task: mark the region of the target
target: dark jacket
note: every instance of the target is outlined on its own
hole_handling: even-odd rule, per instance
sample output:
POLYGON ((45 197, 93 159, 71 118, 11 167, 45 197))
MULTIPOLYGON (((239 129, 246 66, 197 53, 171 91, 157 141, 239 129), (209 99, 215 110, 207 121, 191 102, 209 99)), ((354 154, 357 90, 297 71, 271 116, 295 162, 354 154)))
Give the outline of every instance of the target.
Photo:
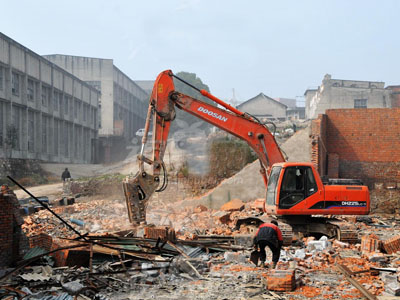
POLYGON ((277 247, 281 247, 283 244, 283 237, 280 229, 275 225, 271 223, 263 223, 259 228, 254 238, 254 244, 256 244, 260 241, 268 241, 270 242, 277 247))
POLYGON ((65 170, 62 174, 61 179, 62 177, 63 182, 64 181, 66 180, 64 179, 71 178, 70 172, 67 170, 65 170))

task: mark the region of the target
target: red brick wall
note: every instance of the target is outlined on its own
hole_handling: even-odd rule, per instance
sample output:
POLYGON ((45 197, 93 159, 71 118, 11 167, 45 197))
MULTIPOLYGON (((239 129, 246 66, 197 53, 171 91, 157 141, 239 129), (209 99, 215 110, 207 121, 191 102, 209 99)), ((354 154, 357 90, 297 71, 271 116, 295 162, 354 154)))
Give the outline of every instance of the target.
POLYGON ((9 266, 13 261, 13 207, 11 202, 6 195, 4 197, 0 191, 0 252, 0 267, 9 266))
POLYGON ((329 153, 328 156, 328 164, 327 168, 328 174, 327 174, 329 178, 339 178, 339 155, 336 153, 329 153))
POLYGON ((311 161, 315 164, 317 169, 321 175, 326 175, 326 161, 327 157, 326 144, 326 130, 327 120, 326 115, 319 115, 319 118, 312 122, 311 133, 312 146, 311 153, 312 151, 311 157, 311 161))
POLYGON ((40 233, 40 234, 32 236, 29 239, 29 244, 30 248, 39 247, 47 251, 48 253, 52 248, 52 237, 49 235, 45 233, 40 233))
MULTIPOLYGON (((376 182, 389 181, 400 182, 400 108, 385 109, 376 108, 378 109, 334 109, 326 111, 326 146, 328 154, 333 153, 339 155, 339 178, 359 178, 363 179, 365 183, 371 186, 376 182)), ((313 121, 313 126, 318 126, 324 118, 323 116, 318 119, 313 121)), ((319 164, 324 163, 326 158, 318 159, 319 164)), ((320 126, 322 135, 323 130, 323 126, 320 126)), ((329 173, 329 169, 327 173, 319 173, 323 175, 329 173)))

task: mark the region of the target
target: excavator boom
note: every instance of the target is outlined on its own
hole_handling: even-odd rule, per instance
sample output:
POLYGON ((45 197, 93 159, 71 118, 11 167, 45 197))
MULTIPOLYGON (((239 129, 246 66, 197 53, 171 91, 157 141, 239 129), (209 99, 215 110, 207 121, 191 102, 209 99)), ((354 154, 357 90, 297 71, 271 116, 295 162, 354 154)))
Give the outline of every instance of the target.
POLYGON ((176 91, 173 79, 174 77, 184 82, 182 79, 176 77, 169 69, 158 75, 153 88, 149 103, 149 107, 145 127, 145 131, 142 141, 142 149, 139 157, 139 173, 134 177, 127 178, 124 182, 124 190, 128 206, 130 221, 134 223, 145 222, 145 211, 147 202, 154 191, 160 191, 165 188, 166 172, 163 160, 171 123, 175 117, 175 106, 205 121, 246 141, 255 152, 260 160, 260 172, 263 177, 266 188, 268 183, 267 172, 274 163, 285 161, 282 153, 273 136, 265 125, 254 117, 244 113, 226 103, 204 90, 198 90, 200 94, 210 99, 224 108, 212 105, 176 91), (144 156, 144 146, 146 142, 151 120, 153 118, 153 152, 151 160, 144 156), (152 175, 144 171, 144 162, 152 165, 152 175), (164 173, 164 182, 160 189, 156 190, 160 183, 160 172, 164 173))

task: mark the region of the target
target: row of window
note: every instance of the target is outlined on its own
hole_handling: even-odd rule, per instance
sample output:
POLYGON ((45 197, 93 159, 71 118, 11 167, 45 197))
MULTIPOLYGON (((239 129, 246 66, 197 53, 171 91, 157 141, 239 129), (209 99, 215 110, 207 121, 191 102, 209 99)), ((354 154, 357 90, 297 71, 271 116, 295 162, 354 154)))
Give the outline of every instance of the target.
POLYGON ((3 102, 0 102, 0 147, 2 147, 7 143, 13 150, 21 150, 21 118, 28 121, 27 136, 27 147, 29 152, 39 151, 43 153, 58 155, 59 154, 69 158, 71 153, 74 158, 80 158, 81 152, 84 160, 90 159, 90 132, 89 128, 73 129, 73 123, 63 121, 59 119, 52 120, 50 116, 41 115, 29 109, 27 116, 20 113, 25 109, 14 106, 12 109, 12 117, 11 124, 4 129, 5 121, 3 117, 5 112, 5 106, 3 102), (35 144, 41 136, 41 145, 35 144), (38 125, 39 118, 41 118, 41 126, 38 125), (5 138, 3 135, 5 131, 5 138), (73 152, 69 153, 71 149, 73 152))
MULTIPOLYGON (((140 100, 138 96, 137 97, 138 92, 134 95, 114 82, 114 98, 118 104, 123 104, 124 108, 129 110, 138 112, 139 114, 146 113, 147 106, 144 102, 140 100)), ((142 98, 147 96, 143 94, 142 98)))
MULTIPOLYGON (((95 109, 90 107, 90 105, 85 103, 82 104, 82 101, 75 99, 73 104, 72 101, 72 97, 64 94, 60 91, 55 90, 52 96, 51 87, 46 85, 42 84, 40 97, 41 103, 43 107, 47 107, 52 106, 53 110, 56 111, 62 110, 65 115, 68 115, 70 110, 72 113, 72 105, 74 105, 74 118, 78 118, 82 113, 82 117, 83 121, 91 120, 91 124, 94 124, 96 118, 95 113, 95 109), (83 109, 80 107, 83 106, 83 109)), ((33 102, 39 98, 39 82, 35 81, 31 79, 28 79, 27 84, 27 100, 33 102)), ((12 94, 15 96, 20 96, 21 90, 21 75, 12 71, 12 94)), ((4 82, 5 68, 0 65, 0 90, 4 90, 4 82)))

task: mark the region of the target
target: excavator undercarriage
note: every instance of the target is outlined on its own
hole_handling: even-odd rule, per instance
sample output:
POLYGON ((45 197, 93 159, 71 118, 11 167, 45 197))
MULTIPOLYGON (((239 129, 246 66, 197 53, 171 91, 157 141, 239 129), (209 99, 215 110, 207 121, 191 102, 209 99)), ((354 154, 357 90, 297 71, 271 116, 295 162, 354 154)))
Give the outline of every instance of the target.
MULTIPOLYGON (((286 217, 278 217, 277 220, 280 228, 282 232, 284 245, 287 246, 292 244, 293 236, 294 234, 302 236, 320 236, 324 235, 330 238, 335 238, 341 241, 349 243, 356 243, 359 241, 357 228, 352 224, 346 221, 335 218, 318 217, 308 216, 298 216, 290 217, 284 216, 286 217)), ((270 217, 267 215, 262 216, 255 216, 238 219, 236 223, 235 229, 238 230, 245 226, 248 230, 248 233, 254 233, 261 224, 265 222, 269 222, 275 218, 270 217)))

